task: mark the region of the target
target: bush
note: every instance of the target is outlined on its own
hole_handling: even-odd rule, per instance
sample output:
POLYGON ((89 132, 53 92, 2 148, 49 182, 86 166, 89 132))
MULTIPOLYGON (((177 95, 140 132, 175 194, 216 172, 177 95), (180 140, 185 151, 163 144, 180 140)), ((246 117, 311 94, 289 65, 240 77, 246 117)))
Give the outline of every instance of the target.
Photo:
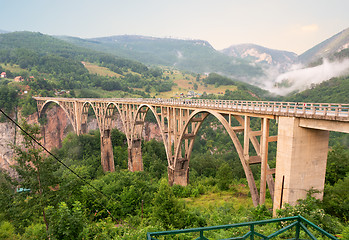
POLYGON ((5 222, 1 222, 0 227, 0 239, 10 240, 14 239, 12 240, 18 239, 16 234, 15 233, 15 229, 13 225, 9 222, 7 221, 3 221, 5 222))
POLYGON ((65 240, 72 239, 82 239, 82 232, 85 226, 86 220, 80 202, 75 202, 72 208, 70 209, 65 202, 61 202, 58 207, 58 209, 54 209, 51 205, 47 209, 47 214, 49 221, 49 232, 53 238, 50 239, 58 239, 62 240, 67 239, 65 240))
POLYGON ((308 193, 307 198, 298 200, 298 205, 293 206, 286 204, 284 208, 277 211, 277 217, 285 217, 292 216, 301 215, 307 219, 320 227, 329 233, 334 234, 342 232, 343 226, 337 218, 332 216, 325 213, 324 209, 320 208, 321 204, 319 200, 311 196, 311 193, 308 193))
POLYGON ((22 235, 22 239, 25 240, 44 240, 48 239, 46 228, 45 224, 37 223, 38 224, 33 224, 29 226, 25 229, 25 233, 22 235))

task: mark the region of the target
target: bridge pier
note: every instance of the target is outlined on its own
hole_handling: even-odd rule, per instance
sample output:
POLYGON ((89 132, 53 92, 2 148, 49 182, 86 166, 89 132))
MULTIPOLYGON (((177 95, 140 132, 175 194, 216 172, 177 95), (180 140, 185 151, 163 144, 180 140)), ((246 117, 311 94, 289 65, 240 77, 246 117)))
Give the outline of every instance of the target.
POLYGON ((171 186, 175 184, 183 186, 187 186, 189 183, 189 168, 182 169, 176 170, 175 168, 175 170, 171 167, 169 165, 168 170, 168 177, 169 183, 171 186))
POLYGON ((274 216, 277 209, 281 208, 286 203, 293 205, 297 204, 297 199, 305 199, 308 191, 312 189, 319 191, 313 195, 317 198, 322 200, 324 187, 326 168, 328 149, 329 131, 300 127, 300 118, 292 117, 279 117, 279 118, 277 151, 274 200, 273 208, 274 216))
POLYGON ((114 161, 113 152, 113 148, 111 138, 111 133, 110 129, 106 129, 108 130, 101 131, 100 140, 101 138, 101 164, 104 172, 110 171, 111 172, 115 171, 114 161))
POLYGON ((141 139, 137 139, 132 141, 132 146, 128 148, 128 169, 133 172, 136 171, 143 171, 142 150, 141 152, 141 139))

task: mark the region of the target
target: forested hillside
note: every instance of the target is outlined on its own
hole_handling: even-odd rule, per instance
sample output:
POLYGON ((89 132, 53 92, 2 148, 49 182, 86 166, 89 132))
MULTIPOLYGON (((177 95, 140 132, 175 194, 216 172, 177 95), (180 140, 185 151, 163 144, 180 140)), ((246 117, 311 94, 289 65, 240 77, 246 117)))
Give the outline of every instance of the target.
POLYGON ((101 38, 87 39, 83 39, 67 37, 59 37, 76 45, 121 56, 142 62, 147 64, 169 66, 182 70, 198 73, 205 73, 216 72, 248 82, 249 78, 263 75, 263 70, 258 66, 249 63, 249 61, 234 57, 228 56, 214 49, 208 42, 200 40, 185 40, 166 38, 159 38, 140 36, 124 36, 117 36, 101 38))
MULTIPOLYGON (((52 239, 145 239, 146 232, 217 225, 259 220, 271 218, 271 200, 268 194, 265 206, 253 208, 243 170, 237 154, 233 149, 231 140, 222 127, 211 118, 206 120, 200 134, 205 137, 196 140, 190 164, 190 184, 186 187, 176 185, 170 188, 167 181, 167 162, 163 143, 154 140, 142 143, 142 153, 144 165, 144 172, 127 172, 127 148, 125 135, 117 130, 112 130, 112 143, 114 147, 115 173, 103 173, 100 162, 100 140, 99 131, 93 131, 88 134, 78 136, 72 133, 67 136, 61 149, 54 150, 54 154, 67 166, 82 178, 75 176, 70 171, 46 155, 39 149, 33 150, 29 139, 24 140, 33 153, 33 158, 28 158, 25 151, 16 147, 18 154, 17 160, 20 164, 16 168, 20 178, 11 180, 4 173, 0 173, 0 235, 10 239, 52 239), (28 161, 35 161, 35 166, 27 165, 28 161)), ((349 212, 347 187, 349 182, 349 162, 342 160, 349 157, 349 150, 336 144, 329 153, 324 202, 316 200, 310 196, 295 207, 288 207, 278 213, 279 217, 301 214, 326 230, 333 234, 341 234, 345 238, 347 234, 346 220, 349 212)), ((237 231, 214 232, 207 237, 218 238, 225 238, 238 235, 237 231)), ((263 232, 269 234, 282 226, 268 226, 262 228, 263 232)), ((34 128, 22 122, 26 130, 37 135, 40 128, 34 128)), ((254 166, 253 171, 257 178, 260 172, 258 166, 254 166)), ((275 164, 275 159, 270 159, 270 165, 275 164)), ((271 152, 275 151, 275 145, 268 150, 271 152)), ((255 122, 253 128, 257 127, 261 123, 255 122)), ((189 235, 188 240, 195 236, 189 235)))
MULTIPOLYGON (((154 231, 228 224, 272 218, 272 200, 269 193, 264 206, 253 207, 243 169, 237 153, 229 136, 217 119, 210 115, 203 123, 195 142, 190 162, 190 183, 186 188, 178 185, 170 187, 167 178, 168 164, 163 143, 153 140, 147 142, 142 141, 143 172, 131 172, 127 171, 128 151, 126 136, 114 128, 111 133, 116 172, 104 173, 101 167, 100 142, 101 138, 98 130, 80 136, 69 132, 61 147, 52 151, 59 161, 47 155, 28 138, 24 137, 22 146, 13 146, 18 164, 14 167, 18 174, 18 178, 12 179, 4 172, 0 171, 0 239, 144 239, 147 231, 154 231)), ((209 88, 222 89, 219 94, 203 94, 200 98, 252 100, 265 100, 271 98, 266 91, 216 73, 201 75, 156 67, 152 67, 130 60, 82 48, 40 33, 18 32, 0 35, 0 72, 6 72, 7 76, 0 79, 0 108, 7 112, 21 111, 24 117, 36 111, 36 104, 31 95, 74 97, 156 97, 175 88, 179 91, 181 86, 175 85, 185 81, 192 90, 209 88), (22 76, 22 80, 14 81, 17 76, 22 76), (91 66, 98 70, 91 74, 91 66)), ((288 206, 277 214, 281 217, 300 214, 331 233, 349 240, 349 148, 348 134, 333 133, 330 140, 324 197, 323 201, 316 200, 311 194, 296 207, 288 206)), ((280 100, 342 102, 347 102, 348 76, 329 80, 307 91, 285 98, 274 98, 280 100)), ((268 153, 270 167, 276 166, 276 142, 269 144, 268 153)), ((220 231, 206 237, 215 239, 230 238, 239 234, 233 231, 220 231)), ((31 126, 22 120, 21 125, 40 140, 40 126, 31 126)), ((259 118, 252 118, 251 129, 257 131, 262 126, 259 118)), ((260 178, 260 169, 257 164, 251 167, 256 180, 260 178)), ((277 121, 270 121, 271 136, 277 133, 277 121)), ((264 225, 261 229, 266 235, 276 230, 264 225)), ((155 117, 150 114, 145 120, 153 121, 155 117)), ((243 135, 238 133, 239 142, 243 143, 243 135)), ((189 234, 182 239, 198 238, 189 234)), ((0 121, 6 121, 2 115, 0 121)), ((281 229, 280 225, 272 227, 281 229)))
POLYGON ((317 85, 313 85, 312 88, 293 95, 285 98, 286 101, 303 102, 308 102, 331 103, 349 103, 349 96, 348 92, 349 88, 349 75, 344 77, 340 77, 331 79, 323 82, 317 85))
MULTIPOLYGON (((0 83, 3 87, 0 96, 1 101, 5 103, 9 99, 14 100, 7 104, 6 110, 13 109, 18 104, 23 108, 23 112, 27 115, 35 111, 35 102, 29 97, 33 95, 46 96, 85 97, 146 97, 157 96, 164 92, 171 92, 173 87, 178 84, 173 81, 182 79, 191 84, 193 91, 200 84, 205 84, 205 90, 209 84, 213 88, 223 85, 239 86, 239 92, 236 96, 242 99, 257 99, 267 93, 250 85, 231 80, 222 84, 217 76, 209 81, 197 78, 196 74, 182 73, 175 75, 173 70, 156 67, 148 67, 141 63, 111 55, 80 47, 41 33, 23 32, 0 34, 0 72, 6 72, 7 76, 0 79, 0 83), (91 73, 86 65, 104 68, 113 73, 113 77, 102 73, 91 73), (13 81, 17 76, 21 76, 21 81, 13 81)), ((177 86, 177 92, 181 91, 181 86, 177 86)), ((176 93, 171 93, 172 97, 176 93)))

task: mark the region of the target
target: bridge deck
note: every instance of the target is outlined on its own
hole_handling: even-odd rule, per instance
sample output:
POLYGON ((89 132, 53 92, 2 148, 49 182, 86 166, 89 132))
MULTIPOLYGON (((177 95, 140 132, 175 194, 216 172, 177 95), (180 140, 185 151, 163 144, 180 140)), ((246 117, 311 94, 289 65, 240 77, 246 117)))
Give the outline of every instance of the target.
POLYGON ((245 113, 261 115, 267 115, 272 118, 275 116, 284 116, 306 118, 341 121, 345 122, 349 122, 349 104, 323 103, 284 102, 266 101, 250 101, 228 100, 218 100, 196 99, 153 99, 149 98, 145 99, 141 98, 93 98, 95 99, 87 98, 61 98, 39 97, 33 97, 37 100, 65 101, 88 102, 108 102, 134 104, 148 104, 160 106, 182 107, 188 109, 211 109, 238 114, 245 113))

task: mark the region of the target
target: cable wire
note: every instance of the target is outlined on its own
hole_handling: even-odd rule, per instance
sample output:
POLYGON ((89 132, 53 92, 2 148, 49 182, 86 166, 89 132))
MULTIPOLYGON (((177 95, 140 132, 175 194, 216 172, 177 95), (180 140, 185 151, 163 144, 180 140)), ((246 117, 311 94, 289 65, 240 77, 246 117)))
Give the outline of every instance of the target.
MULTIPOLYGON (((60 160, 52 153, 42 145, 42 144, 26 131, 14 120, 9 116, 0 108, 1 113, 13 123, 23 132, 28 136, 37 144, 43 149, 58 162, 64 166, 66 168, 72 173, 79 178, 82 182, 86 184, 92 188, 97 192, 108 199, 108 200, 112 200, 115 201, 113 198, 106 195, 101 191, 88 182, 79 175, 73 170, 66 165, 65 163, 60 160)), ((118 220, 115 218, 113 216, 107 208, 100 203, 99 203, 107 212, 112 218, 115 221, 120 222, 118 221, 125 222, 120 219, 121 220, 118 220)), ((130 224, 129 226, 133 228, 130 224)))

